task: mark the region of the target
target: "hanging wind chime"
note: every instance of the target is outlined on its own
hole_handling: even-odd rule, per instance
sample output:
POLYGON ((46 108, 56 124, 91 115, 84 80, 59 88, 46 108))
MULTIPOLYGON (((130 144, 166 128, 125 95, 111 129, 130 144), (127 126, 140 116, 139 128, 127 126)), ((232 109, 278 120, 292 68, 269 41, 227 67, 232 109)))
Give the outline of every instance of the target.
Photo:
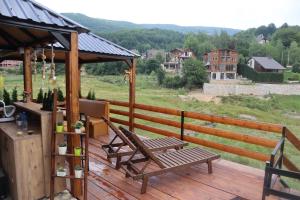
POLYGON ((51 45, 51 60, 50 71, 49 82, 53 85, 57 84, 56 83, 55 68, 54 58, 55 56, 53 45, 52 43, 51 45))

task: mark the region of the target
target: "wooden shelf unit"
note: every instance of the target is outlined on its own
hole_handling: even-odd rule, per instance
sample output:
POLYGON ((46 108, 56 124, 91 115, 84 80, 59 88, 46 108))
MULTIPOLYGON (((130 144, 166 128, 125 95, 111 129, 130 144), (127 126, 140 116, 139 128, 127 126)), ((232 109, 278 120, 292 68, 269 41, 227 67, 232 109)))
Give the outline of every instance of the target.
MULTIPOLYGON (((87 186, 88 166, 89 162, 88 155, 88 145, 89 141, 88 126, 86 128, 86 133, 78 133, 67 131, 61 132, 57 132, 55 131, 56 127, 57 107, 57 91, 55 88, 53 96, 54 102, 52 116, 52 126, 51 149, 51 171, 50 173, 52 174, 50 182, 50 200, 54 200, 55 192, 54 187, 55 189, 55 179, 73 179, 77 180, 85 182, 84 183, 83 192, 84 190, 83 199, 87 200, 87 186), (79 178, 77 178, 72 174, 74 174, 74 170, 69 170, 70 175, 64 176, 57 176, 56 173, 56 160, 59 156, 60 157, 71 159, 80 159, 80 165, 83 169, 83 177, 79 178), (68 141, 69 143, 70 137, 81 137, 81 145, 82 153, 79 157, 74 154, 74 147, 71 148, 67 154, 63 155, 61 155, 56 152, 57 144, 57 137, 59 136, 63 136, 66 135, 68 136, 68 141), (84 148, 83 146, 83 142, 82 137, 84 137, 84 148)), ((88 123, 89 121, 89 117, 86 117, 87 121, 88 123)), ((70 162, 69 165, 70 167, 70 162)))

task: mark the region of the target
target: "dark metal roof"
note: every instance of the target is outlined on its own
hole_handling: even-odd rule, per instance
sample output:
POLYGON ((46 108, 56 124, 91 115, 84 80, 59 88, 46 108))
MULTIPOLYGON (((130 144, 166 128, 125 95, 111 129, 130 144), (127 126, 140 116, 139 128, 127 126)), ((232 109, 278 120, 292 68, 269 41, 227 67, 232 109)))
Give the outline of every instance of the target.
MULTIPOLYGON (((80 51, 83 51, 89 53, 94 53, 101 54, 118 56, 133 57, 139 57, 139 55, 124 48, 118 45, 99 36, 92 33, 80 33, 79 36, 78 47, 80 51)), ((59 48, 63 48, 62 44, 57 43, 53 46, 59 48)))
POLYGON ((284 67, 272 58, 268 57, 253 57, 253 59, 259 63, 264 69, 277 69, 281 70, 285 69, 284 67))
POLYGON ((90 31, 85 27, 78 23, 71 20, 66 17, 59 14, 40 4, 32 0, 0 0, 0 17, 9 18, 23 22, 44 25, 42 26, 47 26, 58 27, 68 29, 74 29, 80 32, 85 32, 90 31))

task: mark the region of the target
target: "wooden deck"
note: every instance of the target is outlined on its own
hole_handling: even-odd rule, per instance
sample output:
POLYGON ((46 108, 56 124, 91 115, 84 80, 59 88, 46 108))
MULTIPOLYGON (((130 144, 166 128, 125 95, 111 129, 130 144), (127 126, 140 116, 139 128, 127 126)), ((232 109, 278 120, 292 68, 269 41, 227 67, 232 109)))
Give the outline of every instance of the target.
MULTIPOLYGON (((217 160, 213 162, 213 174, 208 174, 206 164, 196 166, 184 171, 179 171, 175 173, 171 173, 151 178, 148 185, 147 194, 140 195, 141 182, 135 181, 129 178, 125 178, 124 172, 120 170, 115 170, 107 160, 104 151, 100 149, 101 144, 106 144, 110 137, 106 136, 98 140, 90 139, 89 151, 90 161, 90 171, 88 179, 88 199, 92 200, 96 199, 107 200, 115 200, 119 199, 126 200, 146 199, 157 200, 177 199, 184 200, 221 199, 249 199, 253 200, 257 199, 261 199, 264 171, 221 159, 217 160)), ((270 199, 277 199, 275 198, 267 198, 270 199)))

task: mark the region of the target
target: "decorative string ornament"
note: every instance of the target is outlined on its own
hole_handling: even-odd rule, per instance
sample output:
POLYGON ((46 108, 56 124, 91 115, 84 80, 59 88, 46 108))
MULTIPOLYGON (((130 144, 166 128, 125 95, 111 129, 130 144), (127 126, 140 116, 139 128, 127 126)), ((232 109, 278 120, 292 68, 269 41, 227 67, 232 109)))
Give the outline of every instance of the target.
POLYGON ((46 78, 46 57, 44 49, 42 49, 42 55, 41 53, 42 63, 42 80, 45 80, 46 78))
POLYGON ((53 44, 51 44, 51 60, 50 69, 49 82, 53 85, 57 84, 56 83, 55 69, 55 65, 54 61, 55 55, 54 51, 53 44))

